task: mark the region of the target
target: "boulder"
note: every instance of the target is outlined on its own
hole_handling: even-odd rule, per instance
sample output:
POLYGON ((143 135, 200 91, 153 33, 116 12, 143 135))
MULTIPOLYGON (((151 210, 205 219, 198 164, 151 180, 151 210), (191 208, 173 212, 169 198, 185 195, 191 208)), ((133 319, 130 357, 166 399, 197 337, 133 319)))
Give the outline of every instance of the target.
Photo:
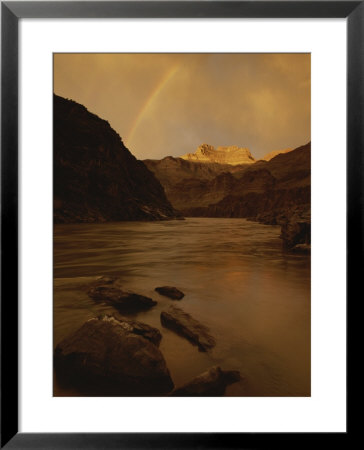
POLYGON ((135 312, 148 309, 157 304, 157 302, 150 298, 139 294, 122 290, 121 288, 115 285, 109 283, 102 285, 94 286, 88 291, 88 295, 95 301, 102 302, 109 304, 119 311, 122 312, 135 312))
POLYGON ((115 276, 99 276, 98 278, 91 283, 90 287, 94 287, 106 285, 113 285, 113 284, 118 282, 119 278, 115 276))
POLYGON ((310 245, 311 241, 311 223, 310 212, 309 211, 299 214, 294 214, 285 221, 281 226, 281 237, 283 241, 283 245, 285 249, 292 249, 296 246, 302 244, 310 245))
MULTIPOLYGON (((78 389, 87 395, 96 396, 125 396, 158 395, 166 394, 172 390, 174 385, 162 354, 154 343, 155 337, 150 338, 152 328, 145 324, 123 320, 118 320, 114 317, 105 315, 88 320, 75 332, 67 337, 56 346, 54 357, 54 362, 58 381, 62 384, 78 389)), ((159 334, 158 329, 153 335, 159 334)))
POLYGON ((122 316, 118 313, 113 313, 112 316, 113 317, 120 322, 122 327, 129 332, 143 337, 151 342, 158 347, 162 338, 162 336, 159 330, 145 323, 133 320, 130 320, 122 316))
POLYGON ((169 286, 162 286, 164 287, 159 287, 155 288, 155 291, 164 296, 166 296, 174 300, 180 300, 184 297, 184 293, 179 290, 175 287, 169 286))
POLYGON ((196 377, 189 382, 182 386, 173 390, 169 395, 172 396, 188 396, 192 397, 199 396, 223 396, 228 385, 241 380, 239 371, 225 371, 218 367, 212 367, 212 368, 196 377))
POLYGON ((181 309, 175 306, 170 306, 169 311, 162 311, 160 318, 163 326, 173 331, 189 340, 190 342, 198 347, 200 351, 207 351, 216 345, 215 339, 209 334, 210 330, 181 309))
POLYGON ((310 254, 311 250, 311 245, 309 244, 297 244, 291 249, 293 253, 308 254, 310 254))

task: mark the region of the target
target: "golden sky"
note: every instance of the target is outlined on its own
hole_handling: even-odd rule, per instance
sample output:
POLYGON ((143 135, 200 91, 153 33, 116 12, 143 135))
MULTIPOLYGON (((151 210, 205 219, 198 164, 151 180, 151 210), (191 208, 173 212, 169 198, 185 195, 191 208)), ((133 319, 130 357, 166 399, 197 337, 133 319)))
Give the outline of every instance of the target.
POLYGON ((218 146, 236 145, 249 148, 256 159, 271 151, 302 145, 310 141, 311 101, 310 54, 205 54, 55 54, 54 59, 54 93, 83 104, 90 111, 107 120, 133 154, 139 159, 159 159, 168 155, 177 156, 194 151, 202 143, 218 146))

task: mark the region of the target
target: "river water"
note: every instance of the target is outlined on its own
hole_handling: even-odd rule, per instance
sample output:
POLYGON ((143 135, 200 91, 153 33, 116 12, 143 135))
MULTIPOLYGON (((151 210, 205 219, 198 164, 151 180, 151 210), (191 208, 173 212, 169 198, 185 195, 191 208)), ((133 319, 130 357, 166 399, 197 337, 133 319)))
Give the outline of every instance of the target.
MULTIPOLYGON (((98 276, 113 275, 120 277, 125 288, 151 297, 158 301, 158 306, 131 317, 159 328, 163 336, 160 346, 175 385, 179 386, 214 365, 219 365, 224 369, 240 370, 243 380, 228 387, 225 394, 229 396, 310 396, 310 256, 284 253, 279 237, 280 227, 264 225, 242 219, 189 218, 183 221, 138 222, 56 225, 54 231, 54 345, 82 325, 84 321, 101 313, 113 312, 113 307, 97 304, 87 296, 85 287, 98 276), (202 353, 186 340, 161 326, 159 314, 173 302, 209 327, 218 344, 210 353, 202 353), (174 285, 186 294, 180 302, 175 302, 155 292, 153 288, 164 285, 174 285)), ((59 387, 55 378, 54 395, 78 395, 77 391, 65 390, 59 387)))

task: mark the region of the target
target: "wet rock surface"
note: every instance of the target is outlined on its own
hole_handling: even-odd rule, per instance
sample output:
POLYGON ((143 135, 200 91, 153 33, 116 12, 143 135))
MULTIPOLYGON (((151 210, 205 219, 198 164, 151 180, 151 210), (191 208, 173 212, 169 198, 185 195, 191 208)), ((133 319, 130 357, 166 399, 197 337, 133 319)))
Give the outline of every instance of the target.
POLYGON ((171 330, 184 337, 199 348, 200 351, 207 351, 216 345, 216 341, 210 334, 209 328, 197 321, 192 316, 176 306, 172 306, 166 311, 162 311, 160 318, 163 326, 171 330))
POLYGON ((88 290, 88 294, 92 299, 98 302, 103 302, 109 304, 119 311, 122 312, 135 312, 145 310, 154 306, 158 303, 150 298, 133 292, 125 291, 115 284, 109 283, 107 284, 97 285, 88 290))
POLYGON ((198 376, 182 386, 175 389, 170 393, 170 396, 192 396, 190 397, 199 396, 223 396, 225 392, 226 387, 232 383, 240 381, 241 379, 239 371, 225 371, 218 367, 212 367, 212 368, 198 376))
POLYGON ((294 253, 301 254, 309 254, 311 251, 311 245, 309 244, 297 244, 290 250, 294 253))
POLYGON ((159 347, 162 337, 160 331, 156 328, 149 325, 145 323, 134 320, 130 320, 116 312, 110 315, 120 322, 122 327, 127 331, 134 334, 139 335, 148 340, 158 347, 159 347))
POLYGON ((62 340, 55 349, 54 358, 57 379, 63 386, 71 386, 80 390, 84 395, 99 396, 121 396, 162 395, 171 391, 174 385, 162 354, 154 342, 158 342, 159 331, 145 324, 116 318, 112 316, 101 316, 87 321, 74 333, 62 340))
POLYGON ((174 300, 180 300, 184 297, 184 293, 175 287, 169 286, 165 286, 161 287, 157 287, 156 286, 155 291, 162 295, 170 298, 174 300))

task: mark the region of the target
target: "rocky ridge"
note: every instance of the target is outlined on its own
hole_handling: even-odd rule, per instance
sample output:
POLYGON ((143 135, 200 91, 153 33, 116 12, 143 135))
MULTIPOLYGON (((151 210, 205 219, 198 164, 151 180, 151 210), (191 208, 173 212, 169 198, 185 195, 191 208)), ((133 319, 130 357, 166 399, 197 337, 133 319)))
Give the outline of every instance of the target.
POLYGON ((175 208, 181 211, 184 216, 201 217, 209 217, 246 218, 267 224, 282 225, 282 237, 285 248, 292 248, 298 244, 307 244, 310 240, 311 166, 311 143, 292 150, 282 151, 268 161, 260 160, 250 164, 235 165, 194 162, 169 157, 166 165, 166 158, 158 163, 146 161, 147 165, 156 175, 164 186, 167 196, 175 208), (301 232, 294 238, 293 230, 298 228, 294 224, 298 222, 305 223, 305 239, 301 232))
POLYGON ((279 150, 275 150, 268 153, 261 158, 262 160, 269 161, 273 158, 279 154, 286 153, 287 153, 293 150, 293 148, 286 148, 288 149, 279 150))

